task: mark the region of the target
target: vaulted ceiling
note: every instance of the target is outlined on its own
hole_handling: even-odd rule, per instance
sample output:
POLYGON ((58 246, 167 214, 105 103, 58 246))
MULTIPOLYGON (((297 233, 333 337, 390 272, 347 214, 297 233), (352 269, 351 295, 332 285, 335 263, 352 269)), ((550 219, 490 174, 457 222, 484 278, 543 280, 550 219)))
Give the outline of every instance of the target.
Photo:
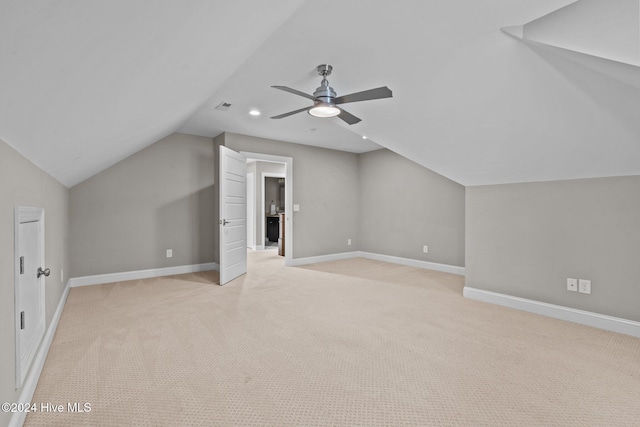
POLYGON ((68 187, 72 186, 176 130, 209 137, 227 131, 354 152, 388 148, 463 185, 492 184, 640 174, 640 25, 639 0, 433 0, 364 1, 354 0, 187 1, 116 0, 88 2, 69 0, 31 2, 7 0, 0 3, 0 138, 68 187), (341 95, 385 85, 392 89, 394 98, 350 104, 347 110, 364 121, 350 127, 337 118, 319 119, 303 113, 276 121, 268 117, 307 106, 308 100, 269 87, 282 84, 311 94, 321 82, 314 67, 325 62, 335 67, 329 83, 341 95), (226 112, 214 108, 222 102, 232 104, 226 112), (247 114, 254 107, 263 113, 257 117, 247 114))

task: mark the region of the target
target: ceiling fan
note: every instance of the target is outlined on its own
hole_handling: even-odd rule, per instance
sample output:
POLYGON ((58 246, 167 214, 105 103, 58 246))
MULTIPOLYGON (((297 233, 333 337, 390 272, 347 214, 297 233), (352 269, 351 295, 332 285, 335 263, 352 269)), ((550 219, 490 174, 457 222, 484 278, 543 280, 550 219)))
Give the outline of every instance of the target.
POLYGON ((336 92, 330 87, 326 77, 330 75, 333 67, 331 65, 323 64, 316 67, 319 75, 323 77, 320 85, 312 95, 284 86, 271 86, 271 87, 304 97, 313 101, 314 105, 272 117, 272 119, 280 119, 305 111, 316 117, 332 117, 337 116, 350 125, 356 124, 362 120, 337 106, 347 103, 386 98, 392 97, 392 91, 385 86, 377 88, 342 96, 336 98, 336 92))

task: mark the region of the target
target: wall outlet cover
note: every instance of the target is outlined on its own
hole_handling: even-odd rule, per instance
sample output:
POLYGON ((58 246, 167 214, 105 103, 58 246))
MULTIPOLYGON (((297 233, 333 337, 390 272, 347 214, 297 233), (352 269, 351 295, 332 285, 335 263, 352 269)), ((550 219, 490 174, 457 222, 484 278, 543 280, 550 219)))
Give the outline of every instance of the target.
POLYGON ((578 291, 581 293, 587 294, 591 294, 591 281, 589 280, 579 279, 578 282, 578 291))
POLYGON ((573 278, 567 278, 567 289, 568 291, 577 292, 578 290, 578 280, 573 278))
POLYGON ((300 210, 299 204, 295 204, 293 205, 293 209, 296 213, 297 212, 300 210))
POLYGON ((348 245, 350 246, 352 243, 351 239, 348 239, 347 242, 348 245))
POLYGON ((167 249, 166 252, 166 256, 167 258, 171 258, 173 254, 172 251, 172 249, 167 249))
POLYGON ((423 253, 426 253, 424 254, 428 253, 428 247, 429 246, 425 245, 423 247, 423 253))

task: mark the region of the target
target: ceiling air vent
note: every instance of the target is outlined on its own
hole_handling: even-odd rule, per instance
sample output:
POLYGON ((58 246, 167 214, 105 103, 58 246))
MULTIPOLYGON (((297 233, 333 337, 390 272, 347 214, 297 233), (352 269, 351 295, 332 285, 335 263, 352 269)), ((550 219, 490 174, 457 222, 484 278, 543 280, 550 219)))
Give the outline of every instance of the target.
POLYGON ((230 108, 231 104, 226 102, 221 102, 220 104, 215 107, 215 109, 223 111, 227 111, 230 108))

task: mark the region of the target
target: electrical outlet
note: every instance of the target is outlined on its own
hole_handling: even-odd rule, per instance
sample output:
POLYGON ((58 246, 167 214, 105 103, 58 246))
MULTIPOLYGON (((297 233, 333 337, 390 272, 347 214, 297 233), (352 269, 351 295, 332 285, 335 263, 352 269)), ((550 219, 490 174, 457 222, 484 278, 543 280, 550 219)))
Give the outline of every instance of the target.
POLYGON ((578 283, 577 279, 571 278, 567 278, 567 289, 568 291, 577 292, 578 288, 578 283))
POLYGON ((300 208, 299 204, 294 204, 293 207, 293 211, 295 212, 297 212, 301 209, 300 208))
POLYGON ((579 279, 578 282, 578 291, 581 293, 587 294, 591 294, 591 281, 589 280, 579 279))
POLYGON ((350 247, 352 243, 351 239, 350 238, 349 240, 348 238, 347 243, 350 247))
POLYGON ((426 253, 424 254, 428 253, 428 247, 429 246, 425 245, 423 247, 423 253, 426 253))
POLYGON ((172 249, 167 249, 166 252, 166 257, 168 258, 172 258, 173 254, 172 249))

